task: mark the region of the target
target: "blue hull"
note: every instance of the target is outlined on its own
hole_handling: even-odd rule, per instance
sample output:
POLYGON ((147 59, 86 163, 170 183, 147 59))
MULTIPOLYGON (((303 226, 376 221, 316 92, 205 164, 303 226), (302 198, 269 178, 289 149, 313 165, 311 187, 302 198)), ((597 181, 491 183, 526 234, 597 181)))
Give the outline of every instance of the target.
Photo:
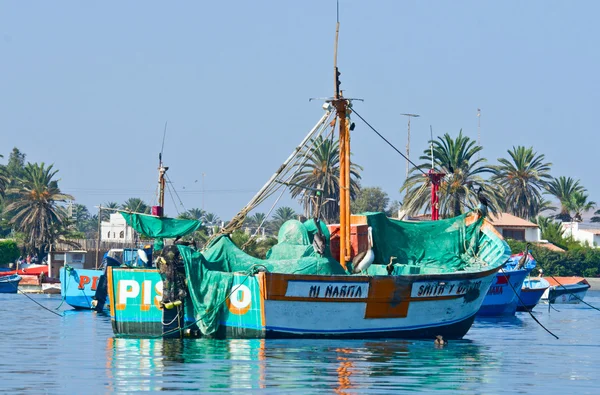
POLYGON ((21 277, 17 275, 9 275, 11 276, 6 276, 0 277, 0 293, 17 293, 18 287, 18 285, 21 279, 21 277))
POLYGON ((514 315, 516 311, 518 302, 517 294, 520 295, 523 283, 530 270, 522 269, 521 270, 503 271, 498 272, 495 279, 484 300, 481 308, 477 314, 479 316, 499 316, 514 315))
POLYGON ((64 267, 60 269, 61 295, 67 304, 76 309, 93 309, 92 301, 94 300, 97 285, 101 275, 103 274, 103 270, 79 269, 71 269, 66 271, 64 267))
POLYGON ((543 279, 537 279, 525 280, 521 293, 520 298, 521 299, 518 303, 517 307, 517 311, 528 311, 534 308, 539 302, 542 296, 546 290, 550 285, 547 280, 543 279))

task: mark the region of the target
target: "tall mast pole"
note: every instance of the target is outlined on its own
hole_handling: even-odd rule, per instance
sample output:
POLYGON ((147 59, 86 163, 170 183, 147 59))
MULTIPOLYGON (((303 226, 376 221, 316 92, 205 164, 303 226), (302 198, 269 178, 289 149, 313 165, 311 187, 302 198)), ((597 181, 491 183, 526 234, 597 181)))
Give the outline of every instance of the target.
POLYGON ((350 235, 350 143, 349 126, 347 121, 348 103, 344 98, 340 90, 340 82, 339 77, 340 73, 337 66, 337 59, 339 28, 339 3, 338 5, 337 14, 336 33, 334 47, 334 99, 332 103, 336 110, 339 121, 339 146, 340 168, 339 186, 340 202, 340 263, 345 269, 346 263, 350 261, 350 252, 351 248, 350 235))
POLYGON ((160 207, 155 214, 160 217, 162 217, 164 213, 164 202, 165 180, 165 174, 169 167, 163 167, 162 156, 162 152, 159 156, 159 169, 158 167, 159 174, 158 185, 159 183, 158 200, 158 206, 160 207))

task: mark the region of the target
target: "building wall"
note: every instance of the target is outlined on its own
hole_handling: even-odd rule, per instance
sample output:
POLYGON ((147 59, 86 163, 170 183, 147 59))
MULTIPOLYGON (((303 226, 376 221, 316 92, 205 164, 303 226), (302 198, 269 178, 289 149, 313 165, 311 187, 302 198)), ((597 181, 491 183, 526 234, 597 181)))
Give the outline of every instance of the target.
POLYGON ((541 239, 541 233, 538 227, 533 228, 533 227, 522 228, 514 227, 508 227, 494 226, 500 234, 504 234, 504 229, 509 230, 519 230, 524 232, 525 241, 532 242, 539 242, 541 239))
POLYGON ((101 241, 118 242, 134 242, 134 232, 132 228, 128 226, 123 216, 118 213, 113 213, 115 214, 110 214, 110 218, 108 222, 106 221, 101 222, 101 241))

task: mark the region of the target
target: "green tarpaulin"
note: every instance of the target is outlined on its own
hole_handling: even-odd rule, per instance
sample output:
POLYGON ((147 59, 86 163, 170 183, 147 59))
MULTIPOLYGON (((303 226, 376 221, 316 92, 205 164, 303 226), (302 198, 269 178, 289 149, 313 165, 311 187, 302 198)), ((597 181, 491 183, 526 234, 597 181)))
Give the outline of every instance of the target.
POLYGON ((178 219, 163 217, 124 212, 120 212, 130 226, 138 232, 146 236, 153 238, 174 238, 180 236, 184 236, 197 230, 201 227, 202 223, 196 220, 178 219))

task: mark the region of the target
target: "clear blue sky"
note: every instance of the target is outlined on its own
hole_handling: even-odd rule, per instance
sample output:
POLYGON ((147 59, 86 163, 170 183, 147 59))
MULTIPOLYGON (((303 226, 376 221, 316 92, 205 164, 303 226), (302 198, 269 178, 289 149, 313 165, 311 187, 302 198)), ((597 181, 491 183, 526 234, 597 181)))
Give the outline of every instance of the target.
MULTIPOLYGON (((0 153, 6 158, 14 145, 27 154, 28 161, 52 163, 60 170, 60 187, 88 207, 138 196, 152 203, 156 186, 156 170, 164 123, 169 121, 164 156, 172 182, 187 208, 202 207, 201 180, 205 172, 205 208, 228 220, 268 178, 322 114, 319 104, 307 99, 332 95, 332 57, 335 22, 335 0, 275 1, 228 1, 33 2, 29 1, 0 2, 0 153)), ((347 96, 365 98, 355 109, 399 147, 406 145, 406 119, 398 114, 409 112, 422 115, 412 123, 412 158, 426 147, 431 123, 435 135, 464 133, 477 138, 477 108, 481 108, 483 154, 492 164, 514 145, 532 146, 554 164, 552 174, 579 178, 595 200, 600 202, 600 185, 597 181, 598 133, 595 122, 600 96, 600 53, 598 49, 600 1, 374 1, 340 0, 341 28, 339 58, 342 86, 347 96)), ((352 138, 353 160, 364 167, 363 186, 381 186, 394 199, 400 199, 399 189, 405 177, 405 162, 373 134, 359 120, 352 138)), ((168 194, 167 214, 177 214, 168 194)))

